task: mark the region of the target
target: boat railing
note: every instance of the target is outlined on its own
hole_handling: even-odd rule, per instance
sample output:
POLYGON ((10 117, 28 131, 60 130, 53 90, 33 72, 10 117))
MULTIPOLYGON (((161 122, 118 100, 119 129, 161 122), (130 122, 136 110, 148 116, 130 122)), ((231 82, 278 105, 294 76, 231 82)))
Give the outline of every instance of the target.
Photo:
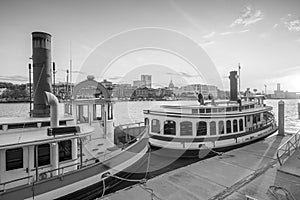
POLYGON ((277 159, 279 162, 280 166, 282 166, 286 161, 300 146, 300 130, 294 134, 278 148, 276 153, 277 159))
POLYGON ((145 124, 144 122, 134 122, 136 123, 132 123, 124 124, 116 126, 117 127, 118 127, 124 130, 125 129, 137 127, 141 127, 146 125, 145 124))
MULTIPOLYGON (((6 188, 7 185, 12 184, 14 183, 23 181, 24 183, 26 180, 27 184, 31 184, 33 179, 34 179, 34 176, 32 175, 30 176, 23 177, 21 178, 15 179, 1 183, 0 184, 0 193, 3 192, 5 192, 6 188)), ((23 182, 22 184, 24 184, 23 182)))

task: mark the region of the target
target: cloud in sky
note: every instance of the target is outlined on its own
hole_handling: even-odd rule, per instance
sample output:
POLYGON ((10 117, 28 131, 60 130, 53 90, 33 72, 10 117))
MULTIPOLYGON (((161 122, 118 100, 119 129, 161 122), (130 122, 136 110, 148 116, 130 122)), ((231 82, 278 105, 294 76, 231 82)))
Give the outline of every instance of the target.
POLYGON ((286 17, 281 18, 281 20, 285 27, 290 31, 300 31, 300 20, 298 19, 292 19, 292 14, 287 14, 286 17))
POLYGON ((219 34, 221 35, 229 35, 234 33, 235 32, 228 31, 227 32, 223 32, 219 34))
POLYGON ((288 30, 293 31, 300 31, 300 20, 294 20, 285 22, 284 23, 288 29, 288 30))
POLYGON ((192 75, 188 73, 184 72, 176 72, 178 73, 172 72, 168 72, 165 74, 169 75, 173 75, 171 76, 175 75, 176 76, 180 76, 186 78, 190 78, 197 77, 200 75, 192 75))
POLYGON ((244 30, 242 30, 238 33, 245 33, 251 31, 248 29, 244 30))
POLYGON ((240 25, 247 26, 251 24, 253 24, 259 21, 264 19, 264 16, 261 10, 253 10, 251 6, 246 6, 248 7, 245 7, 241 14, 230 26, 231 27, 235 27, 233 26, 240 25))
POLYGON ((214 36, 215 34, 214 30, 213 32, 212 32, 208 34, 203 36, 203 38, 210 38, 214 36))
POLYGON ((274 28, 274 29, 278 27, 278 23, 277 23, 275 24, 274 24, 272 28, 274 28))
POLYGON ((215 41, 208 40, 206 41, 200 45, 206 46, 210 45, 215 44, 215 41))

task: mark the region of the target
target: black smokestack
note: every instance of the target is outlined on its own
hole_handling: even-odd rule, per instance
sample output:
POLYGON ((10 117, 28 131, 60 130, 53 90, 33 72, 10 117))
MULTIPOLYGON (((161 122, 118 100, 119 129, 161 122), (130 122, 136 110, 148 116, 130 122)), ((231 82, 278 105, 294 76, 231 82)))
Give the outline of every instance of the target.
POLYGON ((34 107, 32 115, 34 117, 50 117, 50 107, 46 103, 44 96, 44 91, 50 92, 52 91, 51 66, 51 35, 47 33, 41 32, 32 32, 32 49, 33 53, 32 57, 33 61, 33 87, 34 103, 34 107))
POLYGON ((230 101, 237 101, 238 97, 237 86, 237 71, 231 71, 230 74, 229 78, 230 80, 230 101))

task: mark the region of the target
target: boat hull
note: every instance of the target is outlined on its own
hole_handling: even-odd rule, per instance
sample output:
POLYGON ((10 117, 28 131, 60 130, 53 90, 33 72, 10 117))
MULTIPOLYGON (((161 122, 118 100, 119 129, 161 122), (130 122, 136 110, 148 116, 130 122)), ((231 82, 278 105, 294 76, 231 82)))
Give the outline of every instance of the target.
POLYGON ((140 174, 145 171, 145 162, 147 162, 147 155, 149 150, 148 139, 149 138, 143 137, 134 144, 124 150, 119 154, 106 160, 103 162, 99 162, 94 164, 65 174, 40 181, 33 184, 25 185, 11 189, 9 189, 4 192, 0 193, 0 199, 3 200, 36 199, 92 199, 98 196, 101 196, 104 188, 109 189, 123 181, 117 177, 127 178, 135 174, 140 174), (103 186, 103 180, 105 183, 103 186))
MULTIPOLYGON (((180 158, 178 157, 186 158, 190 157, 191 158, 195 158, 197 157, 201 159, 231 150, 245 146, 263 139, 271 135, 278 130, 276 126, 268 126, 269 129, 263 130, 259 130, 264 133, 262 133, 258 136, 254 137, 250 134, 248 135, 249 139, 245 141, 232 143, 228 143, 227 145, 218 146, 210 148, 205 147, 205 148, 201 147, 197 149, 181 148, 168 148, 168 145, 164 146, 162 146, 156 145, 156 143, 150 135, 150 145, 153 153, 162 156, 173 157, 180 158)), ((237 140, 238 142, 238 138, 234 138, 236 142, 237 140)))

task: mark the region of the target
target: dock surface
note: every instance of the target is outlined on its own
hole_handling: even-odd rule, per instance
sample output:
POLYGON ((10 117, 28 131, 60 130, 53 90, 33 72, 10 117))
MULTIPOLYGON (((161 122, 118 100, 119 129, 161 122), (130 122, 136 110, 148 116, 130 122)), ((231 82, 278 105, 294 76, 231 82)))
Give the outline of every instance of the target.
MULTIPOLYGON (((276 149, 290 137, 274 136, 253 144, 227 152, 221 156, 217 156, 204 160, 189 165, 161 175, 149 180, 143 185, 136 185, 117 192, 105 197, 104 200, 145 200, 149 199, 160 200, 215 200, 219 199, 238 200, 248 199, 259 200, 273 200, 273 197, 269 190, 269 186, 279 186, 288 189, 296 199, 300 199, 300 177, 286 173, 281 170, 276 158, 276 149)), ((295 166, 294 162, 291 166, 295 166)))

